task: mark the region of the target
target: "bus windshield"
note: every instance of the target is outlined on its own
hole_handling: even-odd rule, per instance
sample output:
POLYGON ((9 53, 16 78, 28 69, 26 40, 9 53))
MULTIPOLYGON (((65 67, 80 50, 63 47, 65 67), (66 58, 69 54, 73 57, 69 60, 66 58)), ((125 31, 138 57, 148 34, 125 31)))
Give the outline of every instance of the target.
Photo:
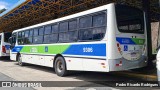
POLYGON ((116 9, 117 25, 120 32, 129 33, 136 33, 143 34, 144 32, 144 24, 143 11, 140 10, 132 7, 121 5, 116 5, 116 9))
POLYGON ((4 42, 8 42, 8 40, 11 36, 11 33, 9 32, 5 33, 4 34, 4 38, 5 36, 4 41, 4 42))

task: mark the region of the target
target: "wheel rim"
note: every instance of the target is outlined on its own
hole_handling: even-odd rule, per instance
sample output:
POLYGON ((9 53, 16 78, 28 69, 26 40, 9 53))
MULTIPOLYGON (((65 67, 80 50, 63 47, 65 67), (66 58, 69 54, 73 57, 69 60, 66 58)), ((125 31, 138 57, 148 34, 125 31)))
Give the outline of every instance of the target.
POLYGON ((63 65, 62 61, 58 60, 57 65, 57 70, 58 72, 62 72, 64 68, 63 65))

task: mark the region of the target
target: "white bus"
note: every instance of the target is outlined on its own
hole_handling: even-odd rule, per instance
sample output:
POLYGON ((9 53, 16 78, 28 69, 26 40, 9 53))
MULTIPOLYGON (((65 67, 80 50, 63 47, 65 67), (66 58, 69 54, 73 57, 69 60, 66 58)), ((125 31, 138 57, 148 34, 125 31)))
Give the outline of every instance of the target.
POLYGON ((54 68, 57 75, 62 76, 66 75, 68 71, 72 70, 85 71, 90 71, 105 72, 125 70, 143 67, 147 65, 147 60, 146 41, 144 19, 143 11, 132 7, 112 3, 89 10, 57 19, 35 25, 13 31, 11 39, 11 48, 10 59, 18 61, 19 65, 23 65, 24 63, 28 63, 33 64, 50 67, 54 68))
POLYGON ((8 32, 3 32, 1 33, 0 34, 0 57, 9 57, 10 56, 9 52, 10 54, 10 48, 9 50, 10 46, 10 43, 8 42, 9 36, 10 38, 12 33, 8 32))

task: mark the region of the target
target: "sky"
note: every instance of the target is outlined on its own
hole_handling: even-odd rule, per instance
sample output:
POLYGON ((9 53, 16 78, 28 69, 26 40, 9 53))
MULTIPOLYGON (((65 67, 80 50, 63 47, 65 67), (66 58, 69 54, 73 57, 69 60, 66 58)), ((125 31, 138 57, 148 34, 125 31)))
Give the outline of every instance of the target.
POLYGON ((8 9, 15 5, 18 1, 21 1, 19 0, 0 0, 0 10, 6 8, 4 9, 8 9))

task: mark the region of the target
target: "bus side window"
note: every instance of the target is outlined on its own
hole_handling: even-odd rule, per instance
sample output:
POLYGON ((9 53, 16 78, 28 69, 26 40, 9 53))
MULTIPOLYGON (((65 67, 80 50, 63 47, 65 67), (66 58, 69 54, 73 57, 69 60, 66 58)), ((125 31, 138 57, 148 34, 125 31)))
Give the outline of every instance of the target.
POLYGON ((60 24, 59 31, 59 42, 68 42, 69 40, 69 35, 67 34, 68 30, 68 22, 66 20, 65 22, 61 22, 60 24))
POLYGON ((87 40, 99 40, 103 38, 105 34, 106 30, 106 13, 102 12, 99 12, 101 13, 91 15, 89 16, 84 17, 80 18, 80 23, 79 21, 80 26, 79 33, 79 40, 84 40, 82 41, 87 40))
POLYGON ((13 39, 14 40, 12 40, 15 45, 16 41, 17 33, 13 33, 12 35, 13 39))
POLYGON ((106 30, 106 27, 100 27, 98 28, 94 28, 93 31, 93 40, 98 40, 103 38, 105 34, 106 30))
POLYGON ((29 30, 28 30, 26 31, 25 32, 25 37, 29 37, 29 30))
POLYGON ((42 27, 40 28, 39 29, 39 36, 42 35, 44 35, 44 28, 42 27))
POLYGON ((29 44, 32 44, 33 42, 33 30, 29 30, 29 44))
POLYGON ((22 35, 22 39, 25 35, 25 32, 23 30, 22 35))
POLYGON ((20 32, 18 32, 18 38, 21 38, 22 37, 22 33, 20 32))
POLYGON ((78 37, 77 24, 77 19, 72 19, 74 20, 69 21, 69 33, 68 31, 69 36, 69 40, 72 42, 73 42, 77 41, 78 37))
POLYGON ((11 37, 11 33, 9 32, 5 33, 4 34, 4 38, 5 36, 4 41, 5 42, 10 42, 7 40, 11 37))
POLYGON ((21 43, 23 46, 25 37, 25 32, 23 30, 22 32, 21 43))
POLYGON ((77 20, 76 19, 74 20, 69 21, 69 31, 73 31, 77 29, 77 20))
POLYGON ((58 24, 54 24, 53 26, 52 24, 52 33, 58 33, 58 24))
POLYGON ((105 26, 106 25, 106 21, 105 14, 103 12, 102 14, 94 15, 93 18, 93 27, 105 26))
POLYGON ((11 49, 14 48, 16 41, 16 37, 17 37, 16 33, 13 33, 11 39, 11 43, 10 41, 11 46, 10 47, 11 49))
POLYGON ((43 43, 44 30, 44 28, 42 27, 40 28, 39 29, 39 33, 37 37, 38 41, 37 43, 39 43, 37 44, 43 43))
POLYGON ((62 32, 67 32, 68 30, 68 22, 66 21, 61 23, 60 22, 60 27, 59 31, 62 32))
POLYGON ((58 24, 54 24, 53 26, 52 24, 52 34, 50 36, 50 42, 53 43, 51 42, 56 43, 58 40, 58 30, 59 26, 58 28, 59 25, 58 24))
POLYGON ((86 28, 91 27, 92 23, 92 17, 90 16, 86 16, 81 18, 80 19, 79 27, 82 28, 86 28))
POLYGON ((25 30, 24 40, 24 44, 30 44, 29 41, 29 30, 27 30, 26 32, 25 30))
POLYGON ((58 40, 58 24, 52 24, 54 25, 49 25, 45 27, 45 32, 44 35, 45 33, 44 38, 44 42, 42 43, 56 43, 58 40))
MULTIPOLYGON (((44 35, 44 39, 43 43, 51 43, 50 40, 50 38, 51 40, 50 35, 52 31, 52 29, 51 25, 49 25, 45 26, 44 30, 45 28, 44 35)), ((53 37, 52 36, 52 38, 53 38, 53 37)))
POLYGON ((38 29, 34 29, 33 34, 33 42, 35 45, 38 41, 38 37, 37 39, 38 33, 38 29))
POLYGON ((38 29, 34 29, 33 36, 38 36, 38 29))
POLYGON ((79 39, 82 40, 92 40, 92 29, 83 29, 79 30, 79 39))
POLYGON ((33 30, 30 30, 29 32, 29 36, 32 37, 33 35, 33 30))
POLYGON ((93 40, 98 40, 103 38, 105 34, 106 30, 106 14, 104 13, 99 13, 101 14, 94 15, 93 18, 93 28, 94 26, 93 31, 93 40))
POLYGON ((18 44, 21 45, 22 44, 22 40, 21 42, 22 38, 22 32, 18 32, 18 44))
POLYGON ((34 33, 33 36, 34 34, 33 39, 33 43, 35 44, 39 44, 43 42, 43 41, 44 28, 43 27, 39 27, 41 28, 34 29, 34 33))
POLYGON ((79 40, 92 40, 92 29, 90 29, 92 25, 92 16, 88 16, 80 18, 79 23, 79 29, 80 27, 79 32, 79 40))
POLYGON ((51 25, 47 25, 49 26, 45 26, 45 29, 44 34, 50 34, 52 30, 51 25))

